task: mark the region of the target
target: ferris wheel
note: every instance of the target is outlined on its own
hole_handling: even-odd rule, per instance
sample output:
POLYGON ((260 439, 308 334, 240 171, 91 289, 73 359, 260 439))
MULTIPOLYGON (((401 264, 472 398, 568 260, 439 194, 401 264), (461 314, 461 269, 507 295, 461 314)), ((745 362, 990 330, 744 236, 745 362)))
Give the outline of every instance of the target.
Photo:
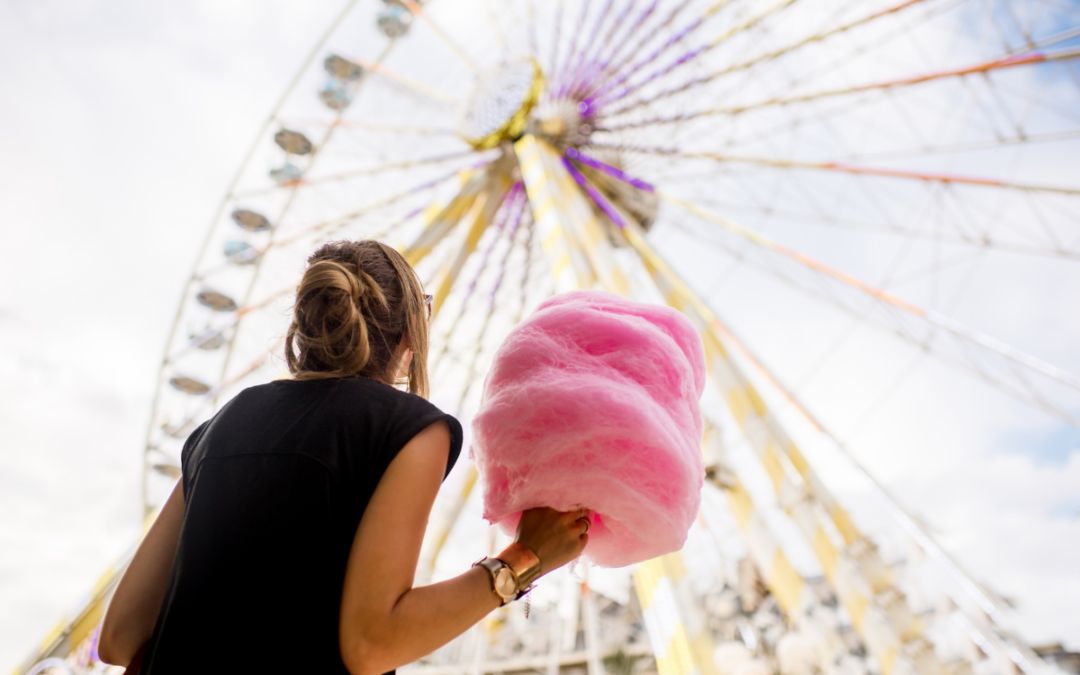
MULTIPOLYGON (((709 362, 710 392, 705 396, 707 495, 686 551, 640 565, 620 578, 598 569, 560 577, 529 618, 504 612, 413 668, 420 674, 522 670, 721 675, 830 672, 945 674, 1035 672, 1046 667, 1013 631, 1005 605, 957 566, 919 523, 850 459, 875 496, 882 519, 874 532, 835 495, 809 446, 844 450, 809 411, 816 407, 767 366, 756 344, 741 339, 740 318, 767 303, 777 318, 774 350, 803 350, 809 336, 785 328, 784 318, 825 306, 831 323, 872 328, 918 357, 949 363, 954 373, 1065 425, 1080 426, 1080 378, 956 317, 957 302, 972 291, 968 269, 988 263, 1010 275, 1040 264, 1068 270, 1080 260, 1080 176, 1074 160, 1080 141, 1080 5, 1053 0, 546 0, 351 0, 323 35, 274 108, 232 183, 194 265, 162 363, 145 452, 144 506, 152 513, 179 476, 179 452, 188 433, 240 389, 284 375, 282 348, 291 297, 308 254, 320 241, 376 237, 401 249, 434 296, 431 365, 434 402, 466 420, 477 405, 487 365, 502 336, 553 292, 595 287, 681 309, 700 329, 709 362)), ((459 538, 495 536, 475 527, 475 470, 465 466, 447 483, 425 544, 422 575, 437 577, 459 538)), ((818 358, 842 358, 842 340, 817 348, 818 358)))

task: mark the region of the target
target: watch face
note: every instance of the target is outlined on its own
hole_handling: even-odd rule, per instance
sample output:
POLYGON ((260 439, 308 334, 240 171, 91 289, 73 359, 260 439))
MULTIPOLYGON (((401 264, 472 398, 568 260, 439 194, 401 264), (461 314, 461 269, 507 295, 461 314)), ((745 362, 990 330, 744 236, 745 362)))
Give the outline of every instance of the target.
POLYGON ((504 598, 512 598, 516 593, 516 583, 511 571, 504 567, 499 570, 495 576, 494 588, 497 594, 504 598))

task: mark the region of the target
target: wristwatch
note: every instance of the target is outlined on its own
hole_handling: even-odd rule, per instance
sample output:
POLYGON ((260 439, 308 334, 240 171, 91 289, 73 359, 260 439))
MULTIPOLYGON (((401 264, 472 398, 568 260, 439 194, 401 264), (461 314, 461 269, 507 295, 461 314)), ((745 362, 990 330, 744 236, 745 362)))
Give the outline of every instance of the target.
POLYGON ((495 558, 483 558, 472 566, 483 566, 491 574, 494 592, 502 599, 502 605, 525 595, 532 587, 532 582, 543 573, 540 560, 529 547, 514 542, 495 558))
POLYGON ((518 578, 508 564, 496 558, 486 557, 473 565, 483 567, 491 574, 494 592, 502 599, 501 605, 504 605, 518 597, 518 578))

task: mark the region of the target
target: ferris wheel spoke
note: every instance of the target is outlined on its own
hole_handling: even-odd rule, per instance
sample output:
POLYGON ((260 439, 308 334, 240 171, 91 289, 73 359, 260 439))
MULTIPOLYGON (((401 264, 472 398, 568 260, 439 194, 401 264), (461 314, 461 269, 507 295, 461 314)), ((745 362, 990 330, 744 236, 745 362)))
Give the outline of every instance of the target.
POLYGON ((164 362, 167 365, 175 364, 184 356, 208 342, 224 334, 228 331, 234 330, 247 315, 264 308, 274 301, 296 291, 296 284, 294 283, 283 287, 267 295, 260 300, 248 304, 238 309, 233 313, 232 320, 224 325, 210 329, 194 337, 177 351, 165 357, 164 362))
POLYGON ((716 108, 664 117, 655 117, 612 125, 596 125, 596 131, 616 131, 641 127, 682 122, 703 117, 722 115, 732 116, 767 108, 779 107, 842 96, 881 90, 890 90, 948 78, 958 78, 968 75, 1015 67, 1055 61, 1066 61, 1080 57, 1080 48, 1049 52, 1030 52, 1025 54, 996 59, 967 67, 855 86, 829 90, 789 97, 779 97, 745 105, 716 108))
POLYGON ((1050 35, 1035 41, 1032 47, 1028 48, 1026 45, 1021 48, 1016 48, 1010 52, 1014 54, 1019 53, 1033 49, 1039 49, 1072 39, 1076 37, 1080 36, 1080 26, 1076 26, 1050 35))
POLYGON ((495 298, 498 292, 509 256, 513 249, 514 238, 525 211, 525 200, 521 198, 516 206, 507 238, 510 243, 501 261, 499 273, 490 292, 487 307, 474 348, 471 353, 466 368, 467 378, 462 388, 457 407, 459 411, 464 409, 465 403, 479 372, 477 368, 477 363, 483 351, 485 340, 488 334, 492 318, 495 314, 497 309, 495 298))
MULTIPOLYGON (((687 314, 702 337, 708 369, 737 422, 749 433, 748 439, 769 466, 768 455, 780 452, 786 454, 808 489, 811 497, 819 502, 847 544, 862 537, 848 515, 817 477, 798 449, 750 382, 741 366, 731 358, 728 344, 735 341, 733 336, 707 305, 687 285, 649 244, 640 225, 628 217, 625 226, 620 232, 624 238, 637 253, 667 304, 687 314)), ((793 403, 798 404, 794 397, 781 387, 777 387, 793 403)), ((809 419, 821 432, 825 431, 813 418, 809 419)), ((780 488, 781 482, 774 477, 776 488, 780 488)), ((761 367, 759 362, 753 361, 754 366, 761 367)))
MULTIPOLYGON (((1043 204, 1037 202, 1028 195, 1026 201, 1040 226, 1048 238, 1052 239, 1061 250, 1075 250, 1080 248, 1080 236, 1074 232, 1070 242, 1062 242, 1050 224, 1043 204)), ((1050 202, 1050 210, 1056 211, 1057 217, 1076 221, 1075 209, 1066 209, 1050 202)))
MULTIPOLYGON (((1080 416, 1051 401, 1030 383, 1031 369, 1016 361, 1006 358, 999 367, 986 363, 987 352, 965 340, 957 338, 953 343, 956 348, 953 354, 946 353, 940 343, 942 335, 951 332, 938 330, 936 326, 920 330, 918 326, 910 321, 911 315, 896 307, 881 303, 870 304, 852 301, 819 283, 811 283, 762 260, 751 260, 748 253, 754 249, 738 250, 727 244, 702 238, 703 243, 722 251, 741 263, 751 266, 782 281, 801 293, 820 299, 863 321, 871 321, 905 341, 932 354, 940 360, 957 366, 1012 397, 1039 409, 1073 426, 1080 426, 1080 416), (1006 376, 1000 373, 1006 369, 1006 376)), ((700 237, 696 232, 681 226, 676 226, 700 237)))
POLYGON ((561 38, 563 19, 563 15, 565 7, 565 0, 556 0, 556 11, 553 26, 554 33, 551 45, 549 67, 547 72, 552 73, 558 72, 559 59, 559 51, 561 43, 561 38))
MULTIPOLYGON (((641 37, 624 57, 609 67, 605 67, 598 78, 589 84, 591 88, 586 92, 587 96, 584 102, 587 107, 590 99, 607 92, 609 86, 617 86, 626 80, 622 74, 623 70, 633 59, 640 52, 665 29, 674 22, 678 15, 690 4, 690 0, 684 0, 677 5, 672 10, 661 23, 653 27, 641 37)), ((656 6, 655 2, 639 17, 639 21, 627 36, 629 39, 652 13, 656 6)), ((706 12, 711 14, 734 0, 721 0, 706 12)), ((661 53, 657 50, 651 58, 655 58, 661 53)), ((700 18, 697 23, 692 25, 700 24, 700 18)))
MULTIPOLYGON (((457 278, 469 257, 475 250, 483 233, 493 223, 511 188, 502 184, 503 177, 491 177, 485 181, 485 186, 475 199, 476 204, 471 211, 465 235, 458 247, 438 271, 432 282, 433 293, 432 310, 433 316, 440 310, 457 278)), ((421 247, 414 245, 409 247, 406 257, 413 264, 412 260, 418 260, 418 255, 427 252, 421 247)))
POLYGON ((264 195, 290 188, 300 188, 342 182, 358 178, 374 176, 387 172, 409 169, 420 166, 438 164, 464 158, 476 158, 476 151, 470 148, 469 150, 423 158, 394 162, 366 168, 335 174, 310 178, 299 178, 285 181, 274 187, 238 193, 233 196, 237 199, 246 199, 251 197, 264 195))
POLYGON ((526 18, 528 34, 529 53, 537 63, 540 63, 540 58, 539 42, 537 30, 536 0, 527 0, 526 5, 526 18))
POLYGON ((507 238, 510 243, 500 262, 499 268, 492 290, 489 295, 489 309, 494 306, 498 292, 504 281, 509 261, 519 237, 518 232, 524 231, 525 247, 527 248, 530 242, 529 228, 521 230, 522 223, 528 219, 531 223, 526 194, 521 190, 517 206, 507 238))
MULTIPOLYGON (((912 535, 917 545, 930 555, 956 586, 950 592, 964 595, 971 599, 981 611, 998 622, 1003 621, 1000 603, 990 597, 956 563, 949 554, 942 550, 926 530, 893 496, 882 484, 878 482, 852 454, 846 445, 838 441, 817 418, 796 396, 728 326, 714 317, 712 324, 724 342, 743 355, 753 369, 757 370, 832 446, 839 450, 872 489, 872 494, 887 507, 887 511, 905 531, 912 535)), ((795 470, 800 473, 830 514, 837 513, 836 524, 845 540, 850 543, 858 533, 846 515, 829 507, 838 503, 794 444, 779 446, 782 451, 792 448, 789 458, 795 470)), ((1013 659, 1022 665, 1024 659, 1013 659)), ((1014 657, 1021 651, 1014 649, 1014 657)))
MULTIPOLYGON (((639 60, 624 71, 622 69, 637 50, 632 51, 625 62, 612 69, 613 79, 598 85, 583 102, 583 118, 592 115, 609 93, 621 85, 643 68, 649 65, 672 48, 688 37, 702 25, 707 18, 731 2, 733 0, 721 0, 676 32, 644 58, 639 60)), ((646 37, 638 44, 642 47, 650 41, 655 33, 667 27, 689 2, 684 2, 676 7, 665 22, 654 29, 654 33, 646 37)))
POLYGON ((454 54, 458 58, 473 72, 479 72, 479 67, 465 52, 430 16, 419 4, 416 0, 400 0, 405 5, 412 15, 425 22, 432 31, 454 54))
MULTIPOLYGON (((993 178, 895 169, 837 162, 807 162, 706 152, 684 152, 674 148, 625 145, 622 149, 649 154, 681 157, 687 159, 708 159, 723 163, 742 163, 781 169, 796 169, 817 170, 887 178, 904 179, 951 184, 968 185, 1036 192, 1050 192, 1069 195, 1080 195, 1080 187, 1053 186, 1009 181, 993 178)), ((637 180, 628 177, 630 182, 637 180)))
POLYGON ((491 28, 491 32, 503 53, 505 54, 508 44, 501 25, 500 24, 491 0, 485 0, 483 4, 484 10, 491 28))
MULTIPOLYGON (((797 0, 782 0, 766 10, 735 25, 708 43, 684 53, 668 65, 653 72, 637 83, 625 85, 615 91, 610 91, 604 95, 598 95, 585 102, 588 107, 586 112, 599 110, 612 103, 618 102, 627 96, 638 91, 657 79, 667 75, 713 49, 737 34, 750 30, 776 13, 793 4, 797 0)), ((673 45, 684 37, 685 31, 672 37, 669 42, 673 45)), ((694 26, 698 25, 704 19, 699 19, 694 26)))
MULTIPOLYGON (((253 263, 241 304, 245 305, 249 303, 257 282, 260 277, 265 259, 263 251, 258 253, 253 263)), ((320 142, 315 144, 308 155, 308 162, 302 173, 309 173, 314 166, 337 129, 336 125, 330 125, 326 130, 320 142)), ((225 352, 218 379, 224 379, 232 359, 236 339, 239 332, 239 327, 231 333, 227 341, 225 352)), ((289 192, 275 222, 281 223, 289 212, 297 197, 298 191, 294 186, 289 192)), ((383 48, 372 65, 379 67, 389 55, 394 45, 394 40, 391 41, 383 48)), ((273 246, 278 238, 279 228, 275 227, 270 229, 270 239, 265 248, 273 246)), ((346 13, 338 17, 335 26, 344 20, 346 13)), ((354 0, 348 6, 346 12, 355 4, 354 0)), ((337 119, 341 118, 341 111, 337 110, 337 119)), ((361 79, 360 86, 364 85, 365 81, 361 79)), ((313 60, 314 54, 308 60, 313 60)), ((273 113, 276 117, 277 110, 273 113)))
MULTIPOLYGON (((238 383, 257 371, 267 363, 275 353, 284 346, 284 338, 278 338, 269 349, 252 360, 242 369, 227 379, 223 379, 220 383, 212 387, 204 393, 199 395, 196 403, 179 423, 173 426, 178 429, 184 429, 192 427, 195 421, 199 419, 207 408, 216 406, 218 397, 229 388, 238 383)), ((295 285, 291 288, 295 292, 295 285)))
POLYGON ((260 255, 272 248, 279 248, 294 243, 319 232, 330 233, 376 211, 395 204, 456 178, 466 182, 474 171, 484 166, 488 162, 482 162, 464 170, 455 170, 370 203, 344 215, 324 220, 272 241, 257 251, 260 255))
MULTIPOLYGON (((501 285, 506 272, 508 261, 513 251, 519 229, 527 209, 527 197, 524 191, 522 183, 516 182, 513 187, 511 193, 506 202, 506 219, 500 226, 500 233, 506 230, 506 237, 508 245, 499 263, 499 267, 489 295, 488 310, 493 311, 496 295, 501 285)), ((485 255, 491 255, 489 250, 485 255)))
MULTIPOLYGON (((595 84, 593 80, 611 70, 611 65, 620 55, 626 46, 657 8, 659 0, 652 0, 650 4, 638 15, 621 39, 605 52, 604 50, 607 45, 602 46, 595 60, 592 76, 577 84, 572 92, 574 96, 582 96, 587 93, 588 87, 595 84)), ((634 0, 628 0, 624 14, 628 14, 634 5, 634 0)))
MULTIPOLYGON (((860 574, 850 560, 853 550, 847 547, 863 538, 847 512, 832 496, 748 378, 742 366, 732 358, 728 344, 729 333, 711 311, 649 246, 635 223, 623 231, 632 246, 636 249, 668 304, 684 312, 701 333, 705 347, 707 368, 717 389, 750 446, 757 454, 778 495, 797 494, 802 495, 792 514, 808 539, 815 542, 813 547, 831 588, 853 616, 860 617, 875 600, 850 583, 850 573, 845 573, 846 581, 837 580, 838 562, 860 574)), ((726 482, 713 477, 710 481, 728 493, 732 510, 740 525, 758 546, 774 536, 756 514, 752 498, 742 485, 738 472, 729 469, 731 475, 726 482)), ((792 572, 782 575, 767 575, 765 579, 786 613, 794 613, 805 601, 802 589, 809 583, 792 572)), ((879 662, 882 669, 888 669, 894 664, 895 654, 877 642, 871 642, 872 654, 879 662)), ((775 543, 769 543, 766 552, 750 551, 761 559, 763 570, 781 553, 775 543)), ((864 622, 857 619, 855 625, 860 634, 864 633, 864 622)), ((864 576, 859 583, 872 587, 864 576)))
MULTIPOLYGON (((596 47, 588 51, 583 51, 579 64, 572 76, 569 85, 562 94, 573 96, 586 84, 603 69, 602 52, 605 46, 611 44, 613 39, 625 22, 635 5, 635 0, 628 0, 624 4, 622 10, 616 15, 604 37, 596 41, 595 36, 587 43, 587 47, 596 47)), ((610 10, 610 2, 604 14, 610 10)))
MULTIPOLYGON (((1029 123, 1032 116, 1038 111, 1049 111, 1080 126, 1080 118, 1072 107, 1063 107, 1054 101, 1052 90, 1055 84, 1048 79, 1040 83, 1038 91, 1021 91, 1004 83, 1000 84, 996 87, 1000 92, 1012 94, 1015 98, 1026 102, 1026 106, 1019 121, 1021 125, 1029 123)), ((1080 92, 1080 70, 1073 68, 1063 68, 1065 74, 1069 77, 1075 91, 1080 92)), ((1025 133, 1021 126, 1021 134, 1025 133)))
MULTIPOLYGON (((994 138, 953 143, 929 142, 922 146, 907 149, 862 152, 855 150, 840 155, 845 161, 888 160, 914 158, 932 155, 972 152, 1011 145, 1050 143, 1080 139, 1080 130, 1044 133, 1029 133, 1007 136, 995 135, 994 138)), ((758 131, 727 140, 723 145, 727 148, 752 145, 788 134, 809 125, 822 123, 832 117, 838 117, 844 113, 858 109, 861 105, 861 101, 850 101, 839 105, 810 113, 796 116, 780 124, 768 126, 758 131)), ((615 143, 591 140, 589 146, 622 149, 634 148, 634 144, 629 142, 615 143)))
POLYGON ((528 222, 523 236, 524 240, 523 245, 525 259, 522 265, 520 276, 519 299, 513 323, 515 325, 521 322, 528 302, 528 293, 533 269, 536 225, 534 215, 530 208, 526 208, 524 219, 528 222))
MULTIPOLYGON (((265 259, 264 250, 257 253, 252 266, 252 270, 242 297, 241 305, 245 306, 249 304, 262 270, 265 259)), ((239 332, 239 322, 242 315, 237 316, 237 327, 231 333, 227 341, 224 359, 223 357, 218 379, 224 382, 232 359, 236 339, 239 332)), ((307 173, 314 167, 322 149, 325 148, 336 129, 333 125, 327 129, 320 142, 315 146, 308 156, 308 162, 303 172, 307 173)), ((299 191, 294 187, 288 190, 287 196, 275 222, 281 223, 292 207, 299 191)), ((278 232, 278 228, 272 228, 270 232, 270 240, 266 247, 274 245, 278 232)), ((216 405, 216 393, 213 399, 216 405)), ((383 54, 388 53, 388 47, 383 54)))
MULTIPOLYGON (((570 48, 566 59, 561 71, 552 72, 551 89, 557 91, 564 88, 564 80, 572 75, 579 50, 579 41, 585 28, 588 10, 590 3, 586 0, 579 0, 581 7, 579 18, 575 24, 575 30, 571 33, 570 48)), ((608 7, 610 7, 610 0, 608 0, 608 7)))
MULTIPOLYGON (((327 220, 305 228, 284 237, 279 237, 253 251, 253 257, 259 260, 268 250, 285 248, 293 244, 325 230, 327 234, 343 227, 356 220, 430 189, 456 177, 460 179, 465 172, 456 170, 452 172, 377 201, 347 215, 327 220)), ((232 264, 233 260, 227 259, 221 263, 198 272, 192 279, 196 281, 202 281, 232 264)), ((400 225, 410 220, 428 207, 423 207, 409 213, 400 220, 371 236, 377 238, 384 236, 400 225)), ((474 165, 472 169, 479 168, 474 165)))
POLYGON ((926 0, 907 0, 897 5, 871 14, 846 24, 819 33, 763 55, 744 61, 707 75, 691 79, 673 88, 661 91, 645 99, 637 99, 617 108, 605 110, 605 116, 615 116, 637 108, 650 105, 658 101, 696 88, 733 73, 741 71, 796 51, 808 45, 816 43, 874 21, 925 1, 926 0))
MULTIPOLYGON (((492 222, 492 227, 495 233, 490 240, 480 257, 480 264, 465 287, 461 303, 463 311, 467 306, 469 301, 475 293, 481 277, 487 269, 493 251, 507 230, 507 223, 519 219, 522 206, 523 189, 521 183, 516 182, 511 187, 508 193, 502 198, 496 215, 492 222)), ((512 234, 507 237, 512 240, 512 234)))
MULTIPOLYGON (((326 43, 351 12, 358 0, 349 0, 323 33, 308 54, 274 105, 269 116, 249 148, 241 164, 241 168, 234 174, 226 191, 226 197, 221 201, 214 222, 220 219, 246 167, 252 160, 264 137, 288 99, 299 84, 308 68, 314 61, 326 43)), ((166 378, 168 351, 178 332, 184 307, 181 303, 174 315, 158 375, 155 391, 150 407, 156 414, 162 401, 161 396, 166 378)), ((189 295, 196 280, 198 269, 206 255, 214 232, 212 227, 204 238, 199 252, 196 258, 195 268, 184 287, 184 296, 189 295)), ((149 515, 151 507, 148 498, 148 474, 144 471, 141 488, 144 513, 149 515)), ((148 428, 145 446, 150 450, 152 443, 153 423, 148 428)), ((392 39, 379 58, 384 58, 393 47, 392 39)))
POLYGON ((589 288, 596 281, 625 294, 629 283, 610 256, 611 241, 605 234, 603 227, 579 189, 583 180, 570 163, 547 143, 528 134, 514 144, 521 166, 522 176, 545 247, 551 252, 558 282, 569 286, 569 275, 561 275, 567 265, 572 266, 578 287, 589 288))
POLYGON ((824 225, 863 232, 896 236, 930 242, 970 246, 977 252, 988 249, 997 251, 1062 258, 1072 260, 1080 260, 1080 243, 1070 245, 1064 243, 1048 247, 1043 247, 1006 242, 976 234, 961 232, 950 234, 934 231, 927 231, 895 224, 854 220, 825 215, 788 211, 767 205, 751 206, 737 203, 709 201, 707 205, 730 212, 746 213, 753 215, 777 217, 786 220, 824 225))
MULTIPOLYGON (((590 56, 588 49, 594 45, 601 45, 606 44, 606 40, 597 40, 600 30, 610 16, 613 0, 607 0, 606 4, 598 14, 589 37, 583 44, 577 62, 571 67, 568 62, 567 72, 563 83, 555 94, 555 98, 561 98, 573 94, 583 80, 589 79, 589 73, 594 72, 596 67, 596 53, 590 56)), ((608 32, 608 36, 612 35, 630 10, 632 3, 628 2, 625 9, 614 21, 608 32)))
MULTIPOLYGON (((1009 3, 1005 3, 1002 7, 1002 11, 1008 15, 1008 18, 1015 27, 1023 40, 1023 48, 1028 50, 1036 48, 1028 26, 1017 18, 1012 8, 1009 3)), ((1007 50, 1009 49, 1008 38, 1008 27, 1004 25, 1004 17, 999 16, 991 4, 983 2, 988 11, 987 14, 991 21, 997 26, 1001 36, 1003 45, 1007 50)))
POLYGON ((919 28, 934 19, 945 15, 949 12, 965 4, 969 0, 939 0, 939 2, 930 4, 925 11, 911 17, 897 26, 891 28, 875 39, 868 41, 842 53, 815 69, 790 81, 786 85, 788 89, 811 82, 819 78, 828 77, 839 68, 866 58, 901 37, 914 35, 919 28))
POLYGON ((370 62, 359 59, 351 59, 361 66, 395 83, 422 95, 431 100, 447 106, 453 106, 457 103, 452 96, 415 79, 390 69, 378 62, 370 62))
POLYGON ((403 250, 403 255, 411 265, 415 265, 434 249, 436 245, 450 233, 473 207, 479 197, 489 189, 490 178, 482 172, 469 172, 458 176, 462 186, 445 204, 437 202, 427 206, 424 230, 403 250))
MULTIPOLYGON (((881 90, 895 91, 908 86, 939 80, 953 78, 964 78, 968 75, 984 75, 993 71, 1015 67, 1060 61, 1065 62, 1080 57, 1080 48, 1052 51, 1035 51, 1017 55, 1008 56, 961 68, 929 73, 916 76, 818 92, 794 97, 773 99, 741 108, 733 108, 735 114, 750 110, 778 105, 787 105, 851 94, 881 90)), ((990 87, 991 93, 996 92, 996 87, 990 87)))
POLYGON ((456 136, 456 131, 449 127, 431 127, 399 125, 368 121, 336 119, 330 121, 300 118, 279 119, 284 127, 301 126, 315 127, 320 126, 334 126, 342 130, 359 131, 367 131, 380 134, 411 134, 427 136, 456 136))
MULTIPOLYGON (((963 4, 967 0, 949 0, 931 5, 926 11, 889 30, 877 39, 850 50, 809 73, 787 82, 788 89, 814 80, 819 77, 826 76, 845 65, 859 60, 888 43, 902 36, 913 32, 921 25, 963 4)), ((828 119, 830 113, 838 113, 843 110, 833 110, 825 112, 818 111, 808 116, 795 116, 782 127, 795 129, 809 121, 821 122, 828 119)), ((749 140, 760 140, 768 137, 771 132, 767 131, 762 133, 749 135, 749 140)), ((728 88, 727 92, 718 96, 722 97, 738 93, 739 85, 728 88)), ((856 101, 854 106, 849 102, 846 108, 855 108, 861 105, 862 101, 856 101)), ((748 78, 751 73, 744 73, 748 78)))
MULTIPOLYGON (((442 347, 433 359, 431 368, 434 372, 448 355, 452 337, 458 333, 459 325, 467 313, 478 284, 483 274, 487 269, 491 253, 500 240, 505 229, 506 221, 512 218, 511 212, 524 208, 524 201, 521 197, 523 193, 521 183, 515 183, 511 188, 510 192, 504 200, 497 218, 495 234, 491 238, 480 259, 479 265, 472 275, 470 280, 466 286, 453 319, 443 334, 442 347)), ((433 320, 438 316, 433 305, 433 320)), ((510 235, 511 245, 508 250, 512 249, 513 235, 510 235)))
MULTIPOLYGON (((1034 357, 993 337, 969 327, 937 311, 923 308, 787 247, 758 232, 753 231, 687 201, 661 191, 655 191, 661 199, 677 205, 701 219, 719 226, 745 240, 782 256, 877 301, 878 305, 893 309, 950 333, 966 348, 975 348, 975 353, 988 353, 1004 359, 1008 365, 1021 368, 1024 373, 1040 375, 1080 393, 1080 378, 1062 369, 1034 357)), ((1025 390, 1014 382, 1001 381, 984 370, 979 373, 1009 391, 1015 393, 1025 390)), ((1072 424, 1080 426, 1080 418, 1075 418, 1062 409, 1054 407, 1055 415, 1069 419, 1072 424)), ((929 348, 929 343, 921 342, 929 348)))

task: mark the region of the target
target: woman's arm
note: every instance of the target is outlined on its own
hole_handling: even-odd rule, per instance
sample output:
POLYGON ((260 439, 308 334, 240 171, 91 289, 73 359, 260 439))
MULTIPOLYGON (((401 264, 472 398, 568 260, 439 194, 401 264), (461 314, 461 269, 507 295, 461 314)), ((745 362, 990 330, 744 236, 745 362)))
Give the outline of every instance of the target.
POLYGON ((182 482, 178 482, 154 523, 140 545, 114 593, 104 617, 98 645, 99 657, 106 663, 127 666, 139 650, 151 637, 166 591, 183 521, 185 506, 182 482))
MULTIPOLYGON (((452 640, 500 605, 500 599, 493 591, 490 574, 478 566, 457 577, 433 585, 412 589, 412 584, 428 518, 443 476, 450 443, 448 426, 438 421, 413 438, 389 465, 363 515, 351 549, 343 591, 339 637, 343 661, 352 675, 379 675, 420 658, 452 640)), ((517 539, 532 548, 540 558, 546 573, 577 557, 587 541, 586 526, 575 520, 577 513, 561 514, 548 508, 525 512, 517 539)))

